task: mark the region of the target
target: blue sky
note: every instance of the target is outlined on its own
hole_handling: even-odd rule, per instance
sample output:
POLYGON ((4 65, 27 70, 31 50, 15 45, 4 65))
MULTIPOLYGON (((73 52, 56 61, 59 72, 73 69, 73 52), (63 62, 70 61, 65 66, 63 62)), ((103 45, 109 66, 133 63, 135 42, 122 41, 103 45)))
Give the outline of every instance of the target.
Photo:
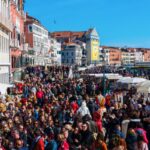
POLYGON ((100 36, 101 45, 114 46, 142 47, 150 47, 150 0, 26 0, 25 9, 29 14, 35 17, 40 20, 43 25, 50 31, 62 31, 67 30, 80 31, 89 29, 87 28, 95 27, 97 30, 100 36))

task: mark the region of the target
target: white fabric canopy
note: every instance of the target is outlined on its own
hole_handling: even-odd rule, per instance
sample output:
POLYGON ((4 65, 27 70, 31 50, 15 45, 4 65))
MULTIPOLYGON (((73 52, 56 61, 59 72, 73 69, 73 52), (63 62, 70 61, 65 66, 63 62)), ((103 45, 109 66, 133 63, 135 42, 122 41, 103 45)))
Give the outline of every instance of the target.
POLYGON ((138 93, 142 93, 146 94, 150 93, 150 80, 146 80, 148 81, 145 81, 141 83, 137 84, 136 89, 137 87, 137 91, 138 93))
POLYGON ((117 81, 117 82, 131 84, 136 84, 141 83, 147 80, 143 78, 136 78, 138 77, 133 78, 129 77, 124 77, 117 81))

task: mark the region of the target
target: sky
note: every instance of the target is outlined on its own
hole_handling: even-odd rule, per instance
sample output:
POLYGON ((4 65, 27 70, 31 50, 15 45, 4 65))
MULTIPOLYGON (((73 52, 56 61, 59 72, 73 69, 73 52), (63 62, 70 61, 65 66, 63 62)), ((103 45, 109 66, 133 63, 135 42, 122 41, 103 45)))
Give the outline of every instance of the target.
POLYGON ((101 45, 112 46, 141 47, 150 48, 150 0, 26 0, 25 7, 25 11, 29 13, 29 15, 33 16, 39 20, 40 20, 43 25, 51 32, 56 31, 85 31, 91 28, 95 27, 98 33, 99 33, 101 45))

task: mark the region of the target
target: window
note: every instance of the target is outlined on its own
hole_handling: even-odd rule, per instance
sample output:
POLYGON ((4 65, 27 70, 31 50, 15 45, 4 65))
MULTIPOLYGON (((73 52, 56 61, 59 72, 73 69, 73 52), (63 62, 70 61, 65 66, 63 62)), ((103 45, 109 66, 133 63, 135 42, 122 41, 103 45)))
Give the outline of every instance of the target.
POLYGON ((32 27, 33 26, 29 25, 29 32, 32 32, 32 27))
POLYGON ((74 56, 74 53, 72 51, 71 55, 74 56))
POLYGON ((72 65, 74 63, 74 59, 72 59, 72 65))

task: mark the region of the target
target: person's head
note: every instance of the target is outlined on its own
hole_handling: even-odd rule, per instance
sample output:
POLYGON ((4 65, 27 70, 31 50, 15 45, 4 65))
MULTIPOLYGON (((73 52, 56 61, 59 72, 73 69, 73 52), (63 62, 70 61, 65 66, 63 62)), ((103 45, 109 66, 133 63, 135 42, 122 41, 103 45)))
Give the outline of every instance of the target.
POLYGON ((111 139, 110 143, 112 147, 118 147, 120 144, 120 137, 117 135, 116 135, 111 139))
POLYGON ((16 141, 16 145, 15 145, 17 149, 19 149, 23 147, 23 141, 21 139, 17 139, 16 141))
POLYGON ((63 133, 65 139, 67 139, 69 135, 69 131, 68 130, 64 130, 63 133))
POLYGON ((81 126, 83 125, 82 121, 78 121, 77 126, 79 129, 80 130, 82 130, 83 127, 81 126))
POLYGON ((8 132, 9 130, 8 124, 5 122, 6 123, 2 124, 2 128, 4 132, 8 132))
POLYGON ((10 115, 11 114, 7 111, 6 111, 3 113, 4 117, 8 119, 10 115))
POLYGON ((85 123, 82 125, 82 129, 84 132, 88 130, 88 125, 89 124, 85 123))
POLYGON ((19 124, 20 122, 19 116, 15 116, 14 118, 14 122, 15 124, 19 124))
POLYGON ((41 117, 40 115, 40 120, 43 124, 46 120, 45 119, 45 116, 43 115, 41 117))
POLYGON ((41 136, 41 131, 38 129, 36 129, 34 133, 35 137, 41 136))
POLYGON ((24 131, 24 127, 23 124, 20 124, 19 127, 19 132, 23 132, 24 131))
POLYGON ((36 129, 39 125, 39 122, 37 121, 38 120, 34 121, 34 126, 36 129))
POLYGON ((115 127, 115 129, 121 131, 121 127, 118 123, 115 127))
POLYGON ((75 127, 74 132, 74 134, 78 134, 79 132, 79 128, 77 127, 75 127))
POLYGON ((64 134, 58 134, 58 141, 62 142, 66 139, 65 138, 64 134))
POLYGON ((17 140, 18 139, 20 138, 19 131, 15 129, 12 129, 12 130, 11 134, 13 138, 17 140))
POLYGON ((97 144, 100 145, 101 145, 101 144, 104 140, 104 136, 102 132, 99 132, 96 137, 97 144))

